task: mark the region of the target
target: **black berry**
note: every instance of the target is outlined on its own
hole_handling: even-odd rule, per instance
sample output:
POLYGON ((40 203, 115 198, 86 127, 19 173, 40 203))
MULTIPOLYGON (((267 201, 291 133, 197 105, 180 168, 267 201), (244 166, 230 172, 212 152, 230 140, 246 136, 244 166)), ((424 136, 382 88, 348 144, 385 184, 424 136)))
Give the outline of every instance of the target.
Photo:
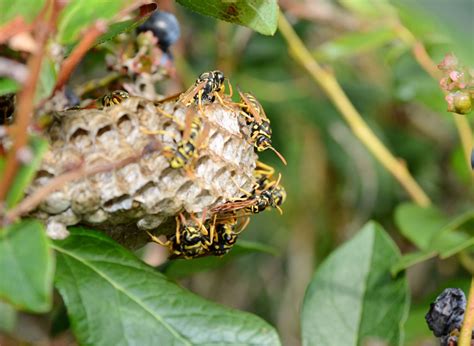
POLYGON ((433 332, 436 337, 448 336, 453 329, 460 329, 462 324, 466 305, 466 300, 464 292, 457 288, 447 288, 437 297, 434 303, 431 303, 429 312, 426 314, 425 318, 429 327, 433 332))
POLYGON ((152 14, 144 23, 137 28, 138 33, 147 31, 151 31, 158 40, 158 44, 163 51, 167 51, 169 47, 177 41, 180 36, 180 27, 178 22, 176 18, 173 14, 166 12, 161 11, 157 11, 152 14))

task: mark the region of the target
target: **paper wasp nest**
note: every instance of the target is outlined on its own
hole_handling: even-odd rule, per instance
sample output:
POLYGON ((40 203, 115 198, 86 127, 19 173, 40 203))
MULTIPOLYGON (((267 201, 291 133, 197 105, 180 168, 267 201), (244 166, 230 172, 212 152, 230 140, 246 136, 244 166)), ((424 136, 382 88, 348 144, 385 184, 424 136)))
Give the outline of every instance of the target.
POLYGON ((33 215, 44 220, 50 225, 59 223, 66 226, 81 223, 104 231, 118 241, 131 248, 143 245, 149 239, 145 230, 153 230, 157 234, 169 234, 174 231, 174 216, 183 211, 198 214, 240 194, 240 189, 250 190, 254 180, 253 174, 257 157, 252 146, 240 132, 238 118, 239 109, 231 103, 225 107, 218 102, 203 105, 203 116, 199 112, 197 106, 191 106, 195 116, 200 116, 203 125, 209 128, 208 136, 198 150, 198 155, 188 169, 170 167, 165 147, 176 148, 176 141, 181 139, 186 113, 189 109, 175 100, 157 104, 139 97, 130 97, 119 104, 99 110, 94 109, 71 110, 58 113, 57 119, 45 133, 50 142, 50 150, 45 156, 37 176, 28 193, 32 193, 39 187, 74 167, 92 167, 99 164, 119 162, 134 156, 139 158, 121 167, 92 175, 67 183, 43 201, 33 215))

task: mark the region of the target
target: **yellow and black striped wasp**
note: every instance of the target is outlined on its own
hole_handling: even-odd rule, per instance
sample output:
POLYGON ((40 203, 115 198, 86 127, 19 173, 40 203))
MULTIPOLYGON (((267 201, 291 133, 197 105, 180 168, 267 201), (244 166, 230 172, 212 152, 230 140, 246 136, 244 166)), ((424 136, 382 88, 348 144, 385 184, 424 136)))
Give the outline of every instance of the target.
MULTIPOLYGON (((206 102, 213 103, 217 97, 221 104, 226 105, 222 99, 221 95, 223 95, 225 90, 224 81, 226 79, 222 71, 217 70, 202 73, 190 88, 180 95, 179 101, 185 105, 188 106, 194 103, 198 105, 201 110, 202 103, 206 102)), ((230 83, 228 83, 230 91, 230 97, 232 94, 232 89, 230 83)))
POLYGON ((280 174, 277 180, 272 179, 274 172, 273 168, 258 161, 257 163, 257 167, 254 173, 256 181, 250 192, 243 190, 244 195, 224 203, 212 209, 212 212, 218 213, 225 217, 238 216, 240 217, 248 215, 260 213, 270 207, 277 209, 281 214, 282 212, 280 207, 286 199, 286 192, 280 184, 281 176, 280 174))
MULTIPOLYGON (((240 233, 245 229, 248 224, 250 219, 247 217, 243 223, 239 224, 239 220, 234 217, 226 220, 222 220, 215 224, 214 240, 210 246, 210 252, 215 256, 222 256, 228 253, 232 248, 235 244, 240 233)), ((216 222, 214 218, 214 223, 216 222)))
POLYGON ((240 114, 244 117, 246 124, 250 130, 250 134, 249 136, 256 150, 259 152, 269 149, 275 152, 275 153, 286 166, 287 163, 285 159, 272 145, 271 137, 272 133, 270 121, 266 115, 262 106, 252 94, 247 92, 246 93, 239 91, 239 93, 241 100, 239 105, 241 110, 240 114))
POLYGON ((157 111, 173 120, 181 129, 181 138, 177 140, 175 134, 164 131, 150 131, 143 129, 142 131, 147 134, 154 135, 158 134, 167 135, 175 139, 176 147, 166 146, 162 149, 166 157, 167 156, 171 167, 175 169, 186 168, 192 175, 192 169, 190 166, 195 158, 198 156, 198 152, 208 138, 209 130, 207 123, 203 125, 201 118, 195 111, 196 107, 189 107, 186 112, 184 124, 176 119, 173 115, 165 113, 161 108, 157 107, 157 111))
POLYGON ((119 104, 125 99, 130 97, 129 93, 125 91, 121 90, 115 90, 103 96, 101 101, 103 107, 108 107, 119 104))
MULTIPOLYGON (((151 238, 153 242, 157 243, 168 248, 169 250, 171 259, 180 258, 190 259, 207 255, 211 252, 209 246, 213 243, 215 228, 215 219, 213 224, 210 225, 209 230, 207 229, 202 220, 198 220, 195 216, 191 215, 193 222, 192 224, 185 219, 184 215, 180 213, 175 219, 176 221, 176 227, 175 234, 170 237, 165 243, 149 232, 147 232, 151 238)), ((203 219, 205 217, 203 213, 203 219)))

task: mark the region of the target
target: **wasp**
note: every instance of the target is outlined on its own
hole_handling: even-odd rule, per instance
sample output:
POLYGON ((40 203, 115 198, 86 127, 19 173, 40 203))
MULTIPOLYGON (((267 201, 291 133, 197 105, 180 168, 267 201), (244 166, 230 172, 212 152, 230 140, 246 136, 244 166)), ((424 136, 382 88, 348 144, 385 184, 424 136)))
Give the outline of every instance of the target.
POLYGON ((125 99, 130 97, 129 93, 125 91, 121 90, 116 90, 109 93, 107 94, 102 97, 102 106, 104 107, 108 107, 119 104, 125 99))
POLYGON ((238 218, 232 218, 223 222, 222 222, 215 225, 215 236, 214 240, 210 246, 211 253, 215 256, 222 256, 228 253, 232 248, 235 244, 240 233, 245 229, 248 224, 250 219, 246 217, 246 221, 242 224, 238 225, 238 218))
POLYGON ((282 214, 281 206, 286 199, 286 191, 280 184, 281 176, 280 174, 277 180, 273 180, 272 176, 274 172, 273 168, 257 161, 257 168, 254 174, 255 174, 256 181, 252 188, 251 193, 241 189, 245 196, 243 196, 229 201, 212 209, 213 212, 218 213, 224 217, 235 216, 242 216, 260 213, 270 207, 277 209, 282 214))
POLYGON ((287 163, 285 159, 272 145, 271 137, 272 133, 270 121, 266 115, 262 106, 251 93, 244 93, 239 90, 241 101, 239 105, 241 110, 240 113, 244 116, 246 124, 250 129, 249 137, 255 148, 259 152, 269 149, 275 152, 275 153, 286 166, 287 163))
MULTIPOLYGON (((215 218, 214 220, 214 224, 211 224, 209 232, 202 221, 191 215, 194 224, 189 224, 181 213, 175 218, 176 222, 176 228, 175 233, 165 243, 147 231, 153 242, 157 243, 168 248, 171 254, 170 258, 183 258, 188 259, 205 256, 210 252, 209 246, 211 245, 215 236, 215 218)), ((203 219, 205 217, 203 213, 203 219)))
POLYGON ((175 169, 183 168, 187 168, 192 161, 198 156, 198 151, 202 146, 207 138, 209 133, 209 128, 206 123, 203 125, 201 118, 195 112, 193 115, 193 107, 189 108, 186 114, 184 125, 172 115, 164 112, 158 106, 157 110, 164 115, 171 118, 182 128, 181 133, 181 139, 176 139, 175 134, 164 131, 149 131, 145 129, 141 130, 147 134, 154 135, 158 134, 167 135, 175 139, 176 147, 166 146, 163 150, 169 161, 171 167, 175 169))
MULTIPOLYGON (((205 102, 213 103, 217 97, 221 104, 225 105, 225 104, 220 95, 224 93, 225 89, 224 82, 226 79, 222 71, 216 70, 202 73, 191 87, 187 90, 179 97, 179 101, 188 106, 194 103, 200 107, 205 102)), ((230 83, 228 83, 230 91, 230 95, 232 95, 232 89, 230 83)))

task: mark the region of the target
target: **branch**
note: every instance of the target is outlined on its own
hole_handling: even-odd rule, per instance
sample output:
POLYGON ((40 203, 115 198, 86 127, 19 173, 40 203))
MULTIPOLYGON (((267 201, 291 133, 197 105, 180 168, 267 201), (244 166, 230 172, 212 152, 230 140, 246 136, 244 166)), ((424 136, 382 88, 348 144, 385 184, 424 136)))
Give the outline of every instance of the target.
POLYGON ((8 224, 25 214, 36 208, 48 195, 62 187, 66 183, 100 173, 118 169, 130 164, 138 161, 145 155, 162 148, 159 142, 151 141, 143 150, 142 152, 128 157, 117 162, 98 164, 91 167, 79 167, 54 178, 46 185, 39 188, 31 195, 27 197, 19 204, 15 208, 8 211, 5 216, 4 223, 8 224))
POLYGON ((471 346, 472 331, 474 324, 474 277, 472 277, 471 282, 466 309, 464 316, 464 319, 459 338, 458 343, 459 346, 471 346))
POLYGON ((47 1, 44 8, 52 6, 51 14, 50 18, 40 16, 35 24, 36 39, 38 44, 38 51, 30 56, 28 60, 28 68, 29 74, 18 97, 15 124, 12 131, 13 145, 11 149, 8 153, 4 172, 0 186, 0 201, 3 201, 19 167, 19 161, 17 155, 18 151, 27 145, 28 135, 27 130, 33 111, 33 102, 42 62, 45 54, 47 40, 52 26, 56 21, 59 8, 53 1, 47 1))
POLYGON ((107 26, 105 21, 98 21, 87 29, 83 37, 76 47, 74 48, 72 52, 64 61, 58 74, 58 77, 53 93, 61 89, 66 83, 70 77, 75 68, 90 48, 96 43, 96 39, 107 30, 107 26))
POLYGON ((352 104, 333 75, 329 72, 323 69, 314 59, 311 54, 297 35, 282 13, 280 13, 279 22, 279 29, 285 40, 295 60, 303 66, 320 86, 342 115, 351 128, 354 133, 381 164, 394 176, 415 202, 421 206, 427 206, 432 203, 429 198, 413 178, 405 166, 400 160, 396 159, 384 145, 376 136, 352 104))

